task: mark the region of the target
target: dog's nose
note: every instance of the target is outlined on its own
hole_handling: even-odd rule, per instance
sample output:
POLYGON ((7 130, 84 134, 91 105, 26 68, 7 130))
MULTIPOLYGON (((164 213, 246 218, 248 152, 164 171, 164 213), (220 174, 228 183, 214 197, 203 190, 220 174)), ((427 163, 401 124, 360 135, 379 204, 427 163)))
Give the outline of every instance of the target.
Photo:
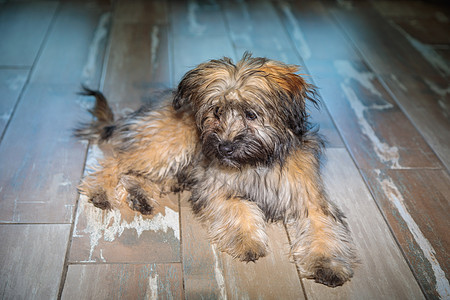
POLYGON ((225 142, 221 144, 220 144, 218 148, 219 151, 222 156, 231 156, 234 151, 234 147, 232 143, 230 142, 225 142))

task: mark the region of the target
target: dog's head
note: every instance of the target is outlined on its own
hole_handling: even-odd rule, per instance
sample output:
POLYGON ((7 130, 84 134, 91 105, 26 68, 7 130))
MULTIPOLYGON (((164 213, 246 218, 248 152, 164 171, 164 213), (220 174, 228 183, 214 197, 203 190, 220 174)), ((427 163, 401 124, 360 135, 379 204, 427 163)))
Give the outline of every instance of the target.
POLYGON ((245 165, 269 164, 277 160, 283 160, 291 148, 301 143, 303 135, 308 131, 307 115, 305 107, 306 101, 312 101, 316 104, 314 87, 306 82, 302 77, 296 74, 298 67, 263 58, 254 58, 249 54, 245 54, 241 61, 235 64, 228 58, 213 60, 202 64, 187 73, 180 82, 173 103, 176 110, 189 106, 193 109, 201 137, 203 151, 205 155, 211 158, 217 158, 222 164, 237 167, 245 165))

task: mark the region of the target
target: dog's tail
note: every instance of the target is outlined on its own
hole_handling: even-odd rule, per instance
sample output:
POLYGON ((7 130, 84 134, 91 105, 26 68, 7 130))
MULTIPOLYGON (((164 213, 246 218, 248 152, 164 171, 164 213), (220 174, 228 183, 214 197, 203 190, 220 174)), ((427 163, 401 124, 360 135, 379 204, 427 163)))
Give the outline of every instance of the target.
POLYGON ((74 130, 74 136, 81 139, 87 139, 94 142, 98 142, 107 140, 112 134, 114 130, 114 115, 106 100, 105 96, 99 91, 92 90, 82 85, 82 91, 78 94, 89 96, 94 96, 96 100, 94 108, 88 111, 97 119, 90 123, 81 124, 76 128, 74 130))

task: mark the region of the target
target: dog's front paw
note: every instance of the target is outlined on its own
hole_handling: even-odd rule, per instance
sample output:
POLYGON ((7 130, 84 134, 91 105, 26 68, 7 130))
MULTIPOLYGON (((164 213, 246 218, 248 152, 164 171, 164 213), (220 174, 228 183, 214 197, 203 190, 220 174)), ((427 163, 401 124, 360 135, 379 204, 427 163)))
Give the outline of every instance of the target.
POLYGON ((226 243, 222 240, 222 245, 220 244, 218 245, 221 250, 231 255, 232 257, 244 262, 254 262, 260 258, 266 256, 268 252, 268 247, 266 241, 262 240, 256 240, 249 237, 240 237, 238 238, 234 238, 230 240, 226 243))
POLYGON ((330 287, 335 287, 343 285, 344 283, 352 278, 354 273, 351 265, 341 260, 332 258, 321 258, 316 261, 311 271, 312 275, 310 276, 317 282, 326 285, 330 287))
POLYGON ((104 210, 108 210, 112 208, 112 206, 110 202, 109 203, 108 198, 105 191, 100 191, 90 196, 89 201, 96 207, 104 210))
POLYGON ((259 258, 264 257, 267 255, 267 249, 264 248, 266 247, 255 247, 251 249, 247 249, 245 252, 238 256, 239 259, 244 262, 254 262, 259 259, 259 258))
POLYGON ((153 206, 151 205, 152 201, 141 188, 137 187, 130 189, 128 191, 127 201, 129 205, 132 209, 140 212, 140 213, 144 215, 148 215, 152 214, 153 210, 153 206))

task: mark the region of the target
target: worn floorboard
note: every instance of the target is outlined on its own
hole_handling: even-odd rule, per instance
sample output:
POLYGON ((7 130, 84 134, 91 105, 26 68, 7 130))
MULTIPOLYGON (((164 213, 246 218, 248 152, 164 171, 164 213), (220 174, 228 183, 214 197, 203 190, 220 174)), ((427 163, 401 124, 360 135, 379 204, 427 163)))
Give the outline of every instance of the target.
POLYGON ((70 228, 70 224, 44 225, 12 225, 2 224, 0 227, 0 235, 1 239, 0 248, 0 299, 56 299, 63 270, 64 260, 69 237, 70 228))
POLYGON ((105 77, 103 84, 103 89, 115 112, 119 115, 135 110, 145 104, 154 104, 161 101, 166 95, 162 92, 171 86, 170 59, 167 19, 168 19, 167 4, 163 1, 149 2, 137 1, 130 4, 126 1, 119 1, 115 10, 113 27, 111 33, 108 60, 105 77))
MULTIPOLYGON (((359 13, 350 12, 342 9, 333 11, 335 16, 356 47, 367 61, 376 74, 384 79, 389 89, 393 91, 404 112, 416 125, 419 131, 433 148, 449 170, 450 163, 448 131, 449 125, 449 86, 448 79, 450 75, 450 63, 434 51, 433 47, 420 40, 418 36, 413 36, 394 22, 382 19, 367 3, 354 7, 359 13), (426 118, 433 118, 433 125, 428 123, 426 118), (411 78, 412 74, 417 78, 411 78), (365 15, 364 19, 359 17, 365 15)), ((428 36, 436 36, 429 32, 428 36)), ((441 14, 445 15, 445 9, 441 14)))
POLYGON ((65 287, 61 299, 183 299, 182 271, 179 264, 109 264, 107 265, 71 265, 68 272, 65 287))
POLYGON ((0 3, 0 34, 2 38, 0 45, 0 66, 31 67, 34 63, 53 18, 54 14, 60 3, 53 1, 35 1, 26 3, 16 2, 0 3))
POLYGON ((2 136, 5 129, 13 113, 28 76, 29 70, 27 69, 4 69, 0 67, 0 136, 2 136))

